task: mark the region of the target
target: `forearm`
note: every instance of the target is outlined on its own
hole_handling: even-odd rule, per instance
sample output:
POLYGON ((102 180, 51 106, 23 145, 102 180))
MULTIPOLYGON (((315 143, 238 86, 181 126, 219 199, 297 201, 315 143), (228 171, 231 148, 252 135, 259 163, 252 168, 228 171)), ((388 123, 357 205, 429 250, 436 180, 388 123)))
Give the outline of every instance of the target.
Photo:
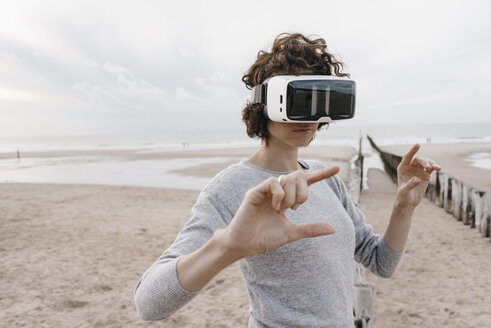
POLYGON ((402 252, 405 248, 406 243, 410 229, 410 225, 412 217, 414 211, 414 207, 410 206, 402 206, 396 201, 393 208, 389 223, 384 236, 384 239, 387 245, 392 251, 397 252, 402 252))
POLYGON ((179 281, 184 289, 192 292, 200 290, 220 272, 229 265, 240 259, 240 257, 231 253, 227 248, 226 241, 225 230, 217 230, 213 235, 211 239, 200 248, 194 252, 181 258, 177 264, 177 273, 179 281))

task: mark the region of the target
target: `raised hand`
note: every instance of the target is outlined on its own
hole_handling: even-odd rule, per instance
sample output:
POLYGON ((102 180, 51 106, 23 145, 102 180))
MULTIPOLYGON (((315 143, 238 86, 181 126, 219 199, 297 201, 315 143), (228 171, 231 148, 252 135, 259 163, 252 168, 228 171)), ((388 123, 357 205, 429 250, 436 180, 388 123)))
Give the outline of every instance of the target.
POLYGON ((314 223, 302 225, 292 224, 283 213, 289 208, 296 209, 308 199, 308 186, 319 181, 332 177, 339 171, 339 167, 321 169, 306 173, 301 171, 297 171, 284 176, 279 179, 271 178, 248 191, 234 218, 229 225, 223 232, 227 242, 227 249, 241 258, 261 253, 268 253, 284 245, 302 238, 315 237, 334 233, 334 228, 326 223, 314 223))
POLYGON ((420 144, 415 144, 403 158, 397 169, 398 173, 398 189, 396 202, 401 206, 406 207, 414 207, 418 205, 423 197, 429 182, 431 173, 436 170, 437 171, 441 170, 440 166, 431 160, 415 156, 420 148, 420 144))

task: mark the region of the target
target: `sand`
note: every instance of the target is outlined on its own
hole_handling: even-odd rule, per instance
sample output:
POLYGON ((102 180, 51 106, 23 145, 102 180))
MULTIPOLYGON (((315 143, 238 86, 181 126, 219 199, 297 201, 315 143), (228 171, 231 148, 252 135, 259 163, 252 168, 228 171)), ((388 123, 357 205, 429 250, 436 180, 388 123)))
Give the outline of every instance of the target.
MULTIPOLYGON (((0 264, 0 327, 246 327, 249 305, 243 282, 236 263, 223 271, 194 299, 170 318, 161 322, 147 323, 138 319, 132 299, 133 288, 143 272, 173 241, 176 235, 188 218, 190 209, 198 195, 198 191, 134 187, 49 184, 0 184, 0 253, 3 260, 0 264)), ((485 327, 491 320, 491 286, 489 278, 491 244, 487 238, 478 237, 476 231, 462 224, 433 204, 424 200, 415 214, 405 256, 396 275, 391 279, 381 279, 369 274, 366 279, 376 283, 377 292, 375 327, 432 327, 444 325, 448 327, 485 327)), ((377 232, 382 234, 388 219, 396 187, 383 172, 374 169, 369 171, 369 189, 362 193, 361 206, 377 232)), ((326 162, 343 164, 345 170, 354 151, 340 150, 338 155, 332 146, 331 151, 324 156, 326 162)), ((200 167, 200 175, 212 176, 229 162, 200 167)), ((238 158, 245 156, 245 150, 233 150, 238 158)), ((304 158, 313 158, 319 154, 305 152, 304 158)), ((223 156, 224 152, 217 151, 212 156, 223 156)), ((178 153, 193 156, 193 151, 178 153)), ((184 170, 179 174, 193 174, 184 170)), ((194 152, 194 156, 203 156, 198 152, 194 152)))

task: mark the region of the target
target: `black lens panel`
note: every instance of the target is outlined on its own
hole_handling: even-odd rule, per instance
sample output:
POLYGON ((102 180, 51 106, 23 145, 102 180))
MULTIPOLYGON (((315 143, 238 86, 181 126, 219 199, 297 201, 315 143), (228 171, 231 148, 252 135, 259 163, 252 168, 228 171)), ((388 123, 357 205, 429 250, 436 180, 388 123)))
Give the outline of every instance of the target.
POLYGON ((287 117, 292 120, 305 121, 316 121, 323 117, 329 116, 332 120, 348 119, 354 117, 355 107, 355 82, 344 80, 301 80, 290 82, 287 87, 287 99, 286 103, 287 117))

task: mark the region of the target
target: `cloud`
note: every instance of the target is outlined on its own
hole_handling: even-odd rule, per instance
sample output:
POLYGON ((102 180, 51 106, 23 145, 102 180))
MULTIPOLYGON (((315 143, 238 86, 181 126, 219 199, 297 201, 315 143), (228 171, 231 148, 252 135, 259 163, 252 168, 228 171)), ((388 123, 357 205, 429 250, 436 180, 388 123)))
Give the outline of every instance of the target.
POLYGON ((240 104, 240 94, 225 73, 217 72, 209 77, 196 77, 189 80, 182 79, 171 89, 164 89, 139 77, 129 69, 109 63, 102 64, 89 60, 86 64, 91 70, 96 70, 103 75, 96 83, 90 83, 86 81, 80 81, 73 84, 72 89, 95 105, 99 105, 110 111, 136 110, 141 111, 159 111, 176 112, 189 111, 207 111, 218 112, 240 104))
POLYGON ((226 74, 220 72, 216 72, 209 77, 196 77, 192 79, 195 85, 199 87, 197 91, 205 95, 201 101, 208 106, 213 106, 217 109, 223 108, 224 109, 228 109, 232 106, 237 106, 242 103, 241 99, 242 97, 236 84, 232 83, 230 79, 226 74))
POLYGON ((274 37, 281 32, 298 32, 317 35, 327 39, 328 49, 347 63, 347 70, 358 83, 357 114, 353 123, 365 124, 411 120, 410 112, 435 121, 444 119, 460 122, 463 108, 479 121, 491 121, 489 93, 491 86, 491 27, 487 17, 491 5, 485 1, 413 1, 409 2, 375 1, 330 2, 309 0, 301 5, 291 0, 266 2, 255 0, 242 4, 220 1, 170 3, 152 0, 145 2, 29 1, 9 1, 0 14, 0 122, 8 116, 10 124, 24 125, 25 120, 32 120, 31 126, 46 116, 57 124, 38 125, 48 134, 68 120, 81 131, 87 126, 104 130, 111 126, 124 132, 130 127, 136 131, 146 131, 152 123, 156 132, 160 128, 184 129, 205 122, 211 128, 228 127, 240 121, 240 112, 250 94, 241 81, 242 75, 254 61, 259 49, 270 49, 274 37))
POLYGON ((126 68, 109 63, 101 64, 92 61, 86 64, 92 68, 104 73, 106 78, 104 82, 100 84, 93 84, 85 81, 77 82, 73 85, 73 89, 87 97, 90 102, 105 106, 109 109, 116 110, 121 110, 125 108, 131 108, 139 110, 150 110, 161 105, 164 99, 168 96, 163 90, 143 79, 136 77, 134 73, 126 68))

